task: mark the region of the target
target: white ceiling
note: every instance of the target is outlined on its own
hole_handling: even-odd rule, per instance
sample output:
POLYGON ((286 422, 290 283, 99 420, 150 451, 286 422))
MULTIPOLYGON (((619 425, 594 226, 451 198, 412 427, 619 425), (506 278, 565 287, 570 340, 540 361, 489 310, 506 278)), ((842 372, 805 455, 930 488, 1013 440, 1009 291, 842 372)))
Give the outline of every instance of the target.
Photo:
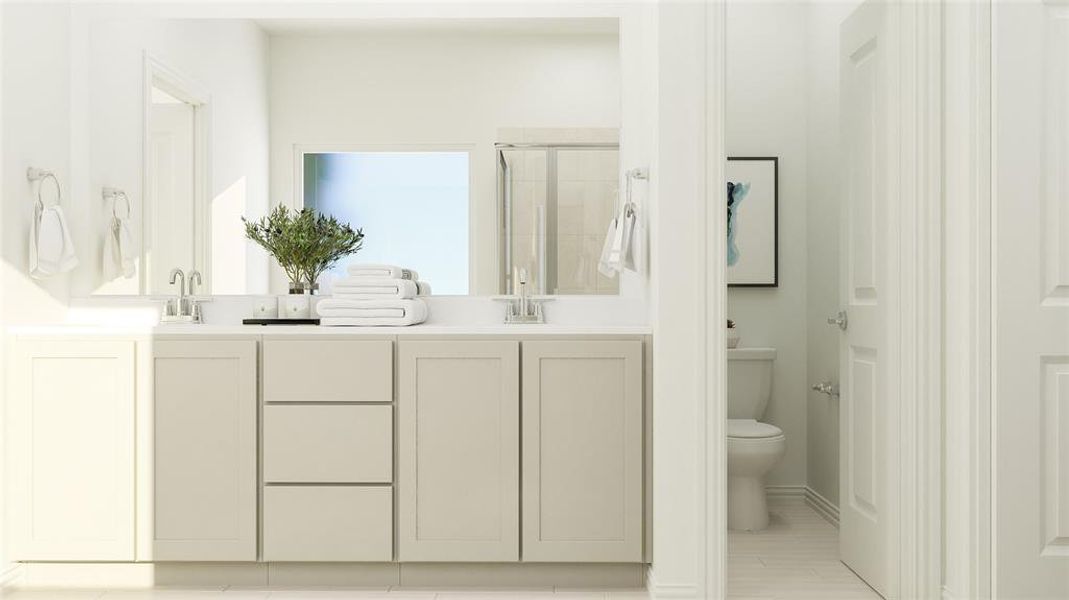
POLYGON ((528 35, 618 35, 618 20, 611 18, 499 18, 473 19, 431 18, 323 19, 256 19, 256 23, 270 35, 331 35, 351 33, 466 33, 528 35))

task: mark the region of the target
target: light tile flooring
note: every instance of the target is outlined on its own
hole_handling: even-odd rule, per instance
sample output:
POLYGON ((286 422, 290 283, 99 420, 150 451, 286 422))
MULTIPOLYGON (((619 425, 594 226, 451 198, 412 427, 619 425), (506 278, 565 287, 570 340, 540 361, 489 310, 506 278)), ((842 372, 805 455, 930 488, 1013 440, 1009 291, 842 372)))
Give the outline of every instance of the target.
MULTIPOLYGON (((728 538, 728 598, 741 600, 880 600, 879 596, 838 560, 838 530, 798 499, 770 499, 771 525, 760 533, 730 532, 728 538)), ((264 590, 244 588, 185 590, 163 589, 138 591, 52 591, 48 590, 20 591, 3 596, 4 600, 464 600, 647 600, 645 590, 569 590, 548 588, 516 591, 476 590, 450 590, 446 591, 391 589, 350 591, 338 590, 264 590)))
POLYGON ((727 594, 729 599, 764 600, 811 600, 821 599, 878 600, 882 598, 838 560, 838 530, 805 504, 801 498, 769 498, 771 521, 769 528, 758 533, 728 532, 728 571, 727 594))
POLYGON ((466 600, 648 600, 645 590, 572 590, 545 588, 526 590, 453 590, 443 591, 415 589, 343 590, 336 589, 300 590, 262 590, 246 588, 204 589, 109 590, 77 591, 29 590, 13 592, 2 596, 5 600, 466 600))

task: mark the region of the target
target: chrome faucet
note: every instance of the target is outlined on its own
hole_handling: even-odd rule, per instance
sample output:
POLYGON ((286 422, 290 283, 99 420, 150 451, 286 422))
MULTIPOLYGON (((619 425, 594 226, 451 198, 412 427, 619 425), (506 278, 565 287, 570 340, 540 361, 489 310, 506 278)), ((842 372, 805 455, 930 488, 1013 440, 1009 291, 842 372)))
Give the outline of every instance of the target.
POLYGON ((549 300, 548 298, 536 298, 529 295, 526 269, 519 269, 518 274, 515 279, 518 292, 516 295, 503 297, 498 299, 508 302, 505 318, 505 323, 512 324, 540 324, 545 322, 542 303, 549 300))
POLYGON ((203 284, 200 272, 194 269, 189 273, 187 283, 188 287, 187 300, 188 311, 193 323, 200 323, 202 320, 200 303, 194 293, 194 281, 199 288, 203 284))
MULTIPOLYGON (((177 292, 175 297, 166 301, 161 321, 167 323, 201 323, 200 307, 196 300, 186 295, 187 276, 180 268, 174 268, 170 273, 169 281, 171 285, 177 284, 177 292)), ((201 275, 194 269, 190 274, 188 281, 190 296, 192 295, 193 282, 196 281, 199 286, 202 282, 201 275)))

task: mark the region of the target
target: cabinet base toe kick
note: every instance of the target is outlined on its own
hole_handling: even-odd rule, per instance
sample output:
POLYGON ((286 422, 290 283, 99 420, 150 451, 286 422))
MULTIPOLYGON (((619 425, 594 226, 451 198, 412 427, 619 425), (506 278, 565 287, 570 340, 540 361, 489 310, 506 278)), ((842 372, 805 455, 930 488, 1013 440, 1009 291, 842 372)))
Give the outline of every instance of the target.
POLYGON ((29 562, 19 564, 11 580, 15 588, 139 588, 181 586, 246 586, 292 588, 296 587, 381 588, 396 586, 427 588, 511 588, 558 587, 581 588, 644 588, 647 565, 642 563, 406 563, 390 562, 330 563, 290 562, 227 563, 97 563, 29 562))

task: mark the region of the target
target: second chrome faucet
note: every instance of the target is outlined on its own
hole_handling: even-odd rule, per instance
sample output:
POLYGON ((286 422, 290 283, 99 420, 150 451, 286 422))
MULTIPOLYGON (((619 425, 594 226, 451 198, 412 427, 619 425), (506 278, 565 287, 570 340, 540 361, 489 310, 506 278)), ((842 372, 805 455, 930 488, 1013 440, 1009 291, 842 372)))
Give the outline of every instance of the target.
POLYGON ((176 296, 166 301, 161 321, 167 323, 202 323, 201 307, 194 294, 194 281, 198 287, 202 285, 202 277, 198 270, 192 270, 188 276, 179 268, 174 268, 170 273, 169 279, 170 285, 178 285, 176 296))

